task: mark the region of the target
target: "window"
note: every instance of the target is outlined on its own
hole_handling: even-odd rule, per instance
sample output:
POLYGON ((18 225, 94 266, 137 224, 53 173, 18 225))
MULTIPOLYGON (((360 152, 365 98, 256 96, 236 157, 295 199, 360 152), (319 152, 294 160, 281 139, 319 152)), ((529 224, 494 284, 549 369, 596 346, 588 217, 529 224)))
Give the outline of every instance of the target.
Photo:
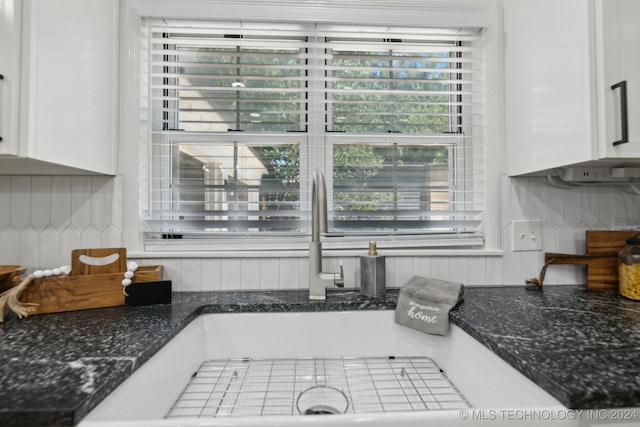
POLYGON ((430 29, 283 23, 186 23, 146 19, 148 68, 143 75, 143 96, 150 113, 150 175, 144 217, 146 239, 209 239, 213 241, 305 241, 310 231, 310 174, 316 167, 324 170, 328 183, 330 228, 335 236, 388 236, 427 245, 477 245, 482 243, 483 189, 483 83, 481 49, 475 47, 483 32, 478 28, 430 29))

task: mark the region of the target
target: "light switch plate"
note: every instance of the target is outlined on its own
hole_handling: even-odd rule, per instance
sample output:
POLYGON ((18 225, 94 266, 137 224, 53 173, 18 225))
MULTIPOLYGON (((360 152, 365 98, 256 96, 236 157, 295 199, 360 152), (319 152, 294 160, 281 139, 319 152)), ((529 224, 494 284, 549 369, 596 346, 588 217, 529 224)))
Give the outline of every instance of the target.
POLYGON ((538 251, 542 250, 542 245, 541 220, 514 220, 512 223, 512 251, 538 251))

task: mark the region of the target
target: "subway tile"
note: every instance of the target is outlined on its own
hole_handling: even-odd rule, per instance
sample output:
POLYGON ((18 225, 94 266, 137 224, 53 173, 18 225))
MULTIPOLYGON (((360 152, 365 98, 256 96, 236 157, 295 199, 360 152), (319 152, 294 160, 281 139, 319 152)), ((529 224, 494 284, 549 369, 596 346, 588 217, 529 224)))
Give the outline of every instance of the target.
POLYGON ((529 218, 530 210, 529 185, 529 180, 526 178, 513 178, 511 181, 511 204, 510 202, 511 210, 511 219, 520 219, 529 218))
POLYGON ((254 258, 242 258, 240 261, 240 289, 259 289, 260 287, 261 276, 260 265, 260 259, 254 258))
POLYGON ((0 176, 0 232, 11 224, 11 176, 0 176))
POLYGON ((558 246, 557 243, 557 239, 558 237, 556 228, 552 224, 548 223, 544 223, 542 226, 542 237, 541 235, 542 243, 542 252, 554 252, 558 246))
POLYGON ((450 269, 449 264, 450 266, 450 261, 449 257, 443 257, 434 257, 432 261, 432 277, 443 280, 449 280, 450 269))
POLYGON ((449 276, 449 281, 461 283, 465 284, 468 283, 468 274, 467 257, 460 256, 458 257, 451 257, 449 267, 450 271, 449 276))
POLYGON ((522 273, 522 251, 514 252, 512 245, 512 225, 511 225, 505 229, 503 233, 503 247, 504 251, 503 260, 504 260, 503 267, 503 276, 505 284, 512 285, 521 283, 522 273))
POLYGON ((241 289, 241 272, 240 259, 236 258, 222 258, 221 261, 221 278, 220 276, 222 290, 237 289, 241 289))
POLYGON ((298 268, 299 276, 298 283, 298 288, 309 288, 309 263, 308 258, 299 258, 298 268))
POLYGON ((542 220, 542 222, 546 222, 548 215, 548 203, 547 198, 546 177, 533 177, 529 179, 530 205, 530 214, 529 218, 542 220))
POLYGON ((31 198, 30 202, 31 210, 30 223, 33 227, 39 230, 45 229, 50 224, 51 214, 51 201, 52 197, 51 178, 37 176, 32 178, 30 198, 31 198))
POLYGON ((267 258, 258 259, 259 285, 259 289, 278 289, 280 286, 280 264, 278 259, 267 258))
POLYGON ((510 224, 502 230, 502 235, 503 249, 505 253, 507 252, 511 252, 513 248, 512 233, 513 226, 514 225, 510 224))
POLYGON ((71 222, 78 230, 82 231, 91 224, 92 217, 91 212, 91 177, 79 176, 75 177, 72 177, 71 188, 72 186, 71 199, 71 222))
POLYGON ((1 230, 0 231, 0 249, 0 264, 9 265, 22 265, 22 260, 20 256, 21 255, 17 248, 19 248, 20 242, 20 232, 10 225, 1 230))
POLYGON ((583 191, 591 191, 588 189, 577 188, 575 189, 568 189, 564 191, 565 210, 564 223, 568 225, 569 227, 574 228, 581 222, 581 215, 583 200, 582 202, 583 191))
POLYGON ((471 256, 467 258, 466 267, 467 273, 467 277, 464 284, 470 286, 480 285, 484 285, 487 283, 486 276, 487 264, 487 260, 483 257, 471 256))
POLYGON ((30 223, 30 218, 32 213, 30 203, 31 199, 30 195, 31 187, 31 177, 19 176, 21 177, 12 177, 11 184, 10 206, 11 210, 10 217, 12 226, 22 232, 30 223))
MULTIPOLYGON (((501 200, 503 256, 469 257, 416 256, 387 258, 387 286, 399 286, 415 274, 477 285, 517 284, 530 277, 537 275, 542 265, 544 252, 584 253, 584 235, 586 229, 608 229, 616 221, 628 217, 639 223, 640 196, 617 189, 593 188, 562 189, 549 184, 543 177, 513 178, 502 176, 501 181, 501 200), (543 251, 516 253, 511 251, 511 222, 515 219, 541 219, 543 223, 543 251)), ((0 263, 40 263, 47 267, 70 263, 70 250, 82 247, 119 247, 122 241, 122 221, 123 179, 116 177, 62 177, 0 177, 0 236, 3 244, 0 248, 0 263)), ((166 259, 167 278, 173 280, 175 290, 200 289, 204 290, 308 287, 308 258, 250 258, 198 258, 187 260, 166 259)), ((337 272, 340 260, 344 265, 346 287, 359 288, 359 256, 325 258, 324 271, 337 272)), ((585 268, 580 266, 550 266, 546 273, 549 284, 579 283, 585 280, 585 268)), ((159 260, 146 260, 153 265, 159 260)))
POLYGON ((501 191, 500 204, 502 228, 505 228, 510 222, 513 217, 511 206, 511 202, 512 194, 511 190, 512 184, 512 179, 505 175, 502 175, 501 180, 501 191))
POLYGON ((522 259, 522 273, 519 281, 514 284, 525 284, 527 280, 539 277, 540 270, 544 264, 544 254, 540 251, 526 251, 521 253, 522 259))
POLYGON ((20 231, 20 242, 18 246, 20 255, 20 264, 32 269, 36 269, 43 268, 40 261, 39 251, 33 249, 39 247, 40 243, 40 235, 39 231, 30 226, 20 231))
POLYGON ((101 247, 121 247, 122 245, 121 231, 111 224, 101 233, 101 247))
POLYGON ((387 277, 386 282, 387 286, 392 287, 399 287, 403 285, 407 282, 414 276, 413 269, 413 257, 393 257, 393 267, 394 268, 392 277, 387 277))
POLYGON ((573 241, 575 245, 574 253, 581 254, 586 254, 587 250, 586 243, 586 231, 591 228, 583 223, 579 223, 573 230, 573 241))
POLYGON ((609 229, 613 227, 613 219, 616 215, 616 191, 614 191, 610 188, 602 188, 596 190, 598 194, 598 198, 599 214, 598 223, 601 224, 601 229, 609 229))
POLYGON ((574 240, 574 232, 573 228, 567 226, 563 226, 557 230, 557 242, 558 240, 557 252, 568 253, 577 253, 576 250, 577 250, 576 243, 574 240))
MULTIPOLYGON (((640 198, 638 195, 622 192, 616 193, 615 217, 625 217, 627 213, 633 212, 635 206, 635 201, 640 198)), ((638 216, 636 215, 627 215, 630 216, 638 216)))
POLYGON ((203 290, 202 263, 202 259, 192 258, 186 258, 181 260, 181 280, 182 284, 181 289, 183 291, 199 291, 203 290))
POLYGON ((431 277, 432 265, 433 260, 437 258, 429 257, 415 256, 412 260, 412 269, 414 275, 418 275, 424 277, 431 277))
POLYGON ((40 241, 38 250, 40 255, 40 261, 42 268, 52 268, 59 267, 63 265, 68 265, 68 263, 63 262, 61 255, 61 234, 51 225, 50 225, 40 232, 40 241))
POLYGON ((503 270, 504 272, 504 258, 499 256, 494 256, 490 257, 486 257, 486 274, 485 272, 486 285, 501 285, 506 283, 504 279, 503 270))
POLYGON ((503 273, 503 280, 506 285, 515 285, 522 284, 522 252, 510 252, 504 254, 503 273))
POLYGON ((300 276, 299 267, 299 258, 281 258, 277 260, 279 268, 279 278, 278 287, 284 289, 294 289, 299 287, 300 283, 299 274, 300 276))
POLYGON ((564 223, 565 213, 565 203, 564 194, 565 190, 552 185, 547 185, 546 190, 547 188, 547 220, 553 227, 557 229, 564 223))
POLYGON ((71 224, 71 211, 72 207, 71 200, 71 177, 68 176, 52 177, 51 217, 50 222, 60 233, 71 224))
POLYGON ((183 291, 182 280, 182 260, 176 258, 172 259, 168 258, 164 258, 160 259, 154 259, 150 265, 163 265, 163 275, 166 280, 172 280, 172 291, 183 291))
POLYGON ((110 177, 96 177, 91 178, 91 224, 101 232, 111 225, 112 221, 112 206, 113 184, 113 179, 110 177))
POLYGON ((600 210, 601 204, 600 197, 600 189, 595 188, 590 191, 584 191, 581 200, 581 223, 585 225, 589 229, 594 229, 600 218, 600 210))
POLYGON ((94 248, 98 248, 102 247, 101 240, 101 232, 92 224, 88 224, 81 232, 81 244, 80 248, 85 249, 94 248))
POLYGON ((111 195, 105 195, 110 198, 111 208, 111 226, 118 230, 122 230, 123 226, 123 205, 124 189, 123 191, 124 181, 120 175, 116 177, 112 178, 113 192, 111 195))
POLYGON ((202 260, 201 266, 201 270, 202 290, 206 291, 221 290, 221 259, 216 259, 206 258, 202 260))
POLYGON ((70 225, 61 232, 61 239, 60 250, 63 257, 62 264, 71 264, 71 251, 75 249, 83 248, 81 241, 81 233, 74 226, 70 225))

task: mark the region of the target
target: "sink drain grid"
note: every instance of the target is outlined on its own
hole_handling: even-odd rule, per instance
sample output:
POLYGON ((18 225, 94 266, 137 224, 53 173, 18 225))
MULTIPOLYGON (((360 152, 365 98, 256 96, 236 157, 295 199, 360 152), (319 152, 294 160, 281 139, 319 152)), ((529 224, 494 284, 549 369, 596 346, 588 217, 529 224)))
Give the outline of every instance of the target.
MULTIPOLYGON (((357 357, 336 358, 254 359, 229 359, 208 361, 202 364, 168 414, 166 418, 187 417, 209 418, 239 416, 294 415, 299 413, 297 406, 300 395, 311 388, 324 386, 339 390, 348 400, 347 413, 357 413, 462 409, 470 407, 466 400, 446 376, 430 358, 420 357, 358 358, 357 357)), ((321 405, 327 402, 316 402, 321 405)))

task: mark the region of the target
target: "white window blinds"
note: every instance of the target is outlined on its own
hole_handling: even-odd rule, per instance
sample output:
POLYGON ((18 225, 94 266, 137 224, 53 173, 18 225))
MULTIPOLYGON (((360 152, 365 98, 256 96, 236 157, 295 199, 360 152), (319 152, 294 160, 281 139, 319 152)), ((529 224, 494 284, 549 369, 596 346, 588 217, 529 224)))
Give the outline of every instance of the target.
POLYGON ((286 234, 303 238, 309 233, 310 172, 317 167, 324 168, 328 183, 330 229, 340 235, 369 235, 410 236, 456 245, 477 244, 482 242, 483 188, 483 95, 482 50, 476 46, 483 33, 477 29, 435 29, 251 23, 190 24, 151 20, 147 22, 149 68, 143 74, 150 113, 150 175, 144 221, 148 239, 243 236, 266 237, 286 234))

